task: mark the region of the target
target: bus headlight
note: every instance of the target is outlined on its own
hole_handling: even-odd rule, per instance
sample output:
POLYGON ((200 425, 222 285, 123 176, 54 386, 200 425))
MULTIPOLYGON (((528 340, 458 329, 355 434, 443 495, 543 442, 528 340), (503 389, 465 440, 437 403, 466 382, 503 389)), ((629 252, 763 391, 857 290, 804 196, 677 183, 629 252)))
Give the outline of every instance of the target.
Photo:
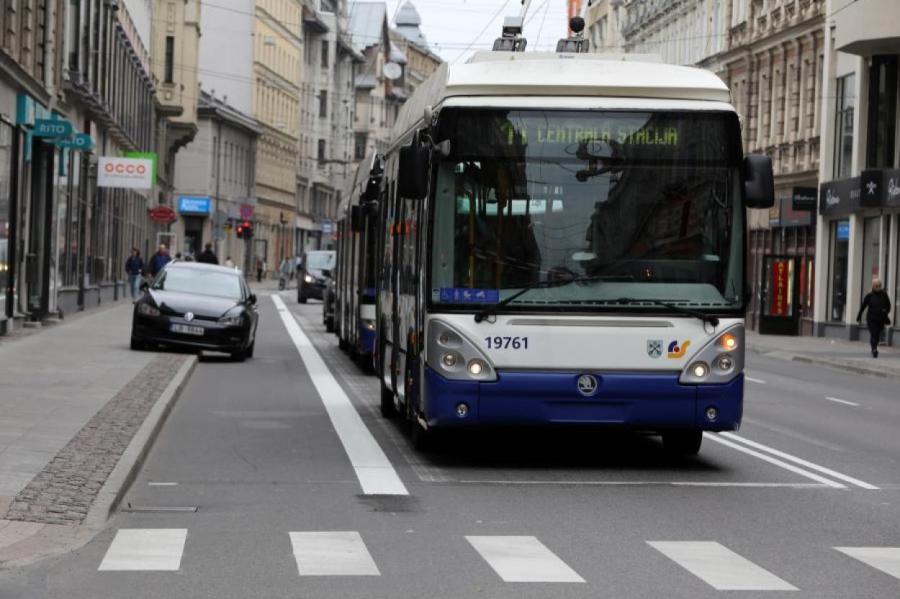
POLYGON ((683 384, 724 384, 730 382, 742 372, 744 367, 744 324, 737 324, 728 328, 711 339, 698 351, 690 359, 689 365, 682 371, 678 381, 683 384))
POLYGON ((376 325, 375 320, 368 319, 364 319, 363 322, 363 326, 366 330, 371 331, 375 331, 376 327, 376 325))
POLYGON ((480 381, 497 381, 497 374, 490 360, 472 341, 451 325, 441 320, 433 319, 428 324, 426 340, 426 350, 425 359, 426 363, 446 378, 451 380, 480 381))

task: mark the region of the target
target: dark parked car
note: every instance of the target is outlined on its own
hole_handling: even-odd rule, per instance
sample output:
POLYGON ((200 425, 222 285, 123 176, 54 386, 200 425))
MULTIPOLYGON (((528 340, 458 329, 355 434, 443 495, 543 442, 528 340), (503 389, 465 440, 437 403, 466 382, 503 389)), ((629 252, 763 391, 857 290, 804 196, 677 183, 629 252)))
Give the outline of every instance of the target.
POLYGON ((258 319, 257 300, 239 271, 225 267, 193 262, 172 262, 165 267, 150 284, 143 286, 144 294, 135 304, 131 337, 131 349, 147 349, 162 345, 200 351, 205 350, 229 353, 234 359, 241 360, 253 356, 258 319))
POLYGON ((335 268, 336 260, 335 251, 309 251, 303 255, 301 267, 298 272, 298 303, 306 303, 307 298, 322 299, 326 283, 326 276, 324 271, 330 271, 335 268))

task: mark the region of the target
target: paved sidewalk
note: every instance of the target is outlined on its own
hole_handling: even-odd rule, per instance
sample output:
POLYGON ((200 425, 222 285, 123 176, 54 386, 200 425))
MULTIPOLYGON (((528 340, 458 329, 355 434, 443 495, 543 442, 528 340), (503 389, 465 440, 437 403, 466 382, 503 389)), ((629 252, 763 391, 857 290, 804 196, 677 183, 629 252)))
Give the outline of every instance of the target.
MULTIPOLYGON (((196 358, 188 355, 130 351, 129 342, 132 304, 122 303, 17 339, 8 340, 0 345, 0 519, 0 565, 27 557, 28 553, 46 553, 46 547, 37 547, 31 537, 41 532, 44 541, 71 540, 78 536, 77 530, 91 511, 108 478, 117 469, 131 465, 120 463, 159 398, 176 377, 186 377, 196 358), (48 534, 53 524, 64 524, 48 534)), ((104 493, 103 502, 116 501, 104 493)), ((142 442, 151 443, 153 438, 139 437, 142 442)))
POLYGON ((871 357, 867 336, 865 341, 854 342, 816 337, 762 335, 748 330, 746 343, 749 351, 779 358, 830 367, 865 375, 900 378, 900 348, 879 346, 879 358, 875 359, 871 357))

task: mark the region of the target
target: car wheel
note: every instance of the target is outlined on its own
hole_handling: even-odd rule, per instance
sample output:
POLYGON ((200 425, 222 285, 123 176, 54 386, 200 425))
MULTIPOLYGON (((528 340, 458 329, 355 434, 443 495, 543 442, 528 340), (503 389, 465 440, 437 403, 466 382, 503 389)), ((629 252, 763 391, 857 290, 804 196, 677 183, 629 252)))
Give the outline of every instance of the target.
POLYGON ((245 353, 245 357, 248 358, 252 358, 254 354, 255 345, 255 341, 251 343, 251 344, 248 348, 245 353))
POLYGON ((302 304, 306 304, 307 302, 307 298, 306 296, 302 294, 298 294, 298 303, 302 304))
POLYGON ((699 430, 678 430, 676 431, 667 431, 662 433, 663 446, 666 451, 674 456, 693 456, 698 454, 702 443, 703 433, 699 430))
POLYGON ((244 362, 248 355, 247 350, 242 349, 231 353, 231 357, 233 361, 240 362, 244 362))
POLYGON ((146 349, 146 344, 142 341, 138 340, 133 335, 130 340, 130 349, 136 351, 141 351, 146 349))

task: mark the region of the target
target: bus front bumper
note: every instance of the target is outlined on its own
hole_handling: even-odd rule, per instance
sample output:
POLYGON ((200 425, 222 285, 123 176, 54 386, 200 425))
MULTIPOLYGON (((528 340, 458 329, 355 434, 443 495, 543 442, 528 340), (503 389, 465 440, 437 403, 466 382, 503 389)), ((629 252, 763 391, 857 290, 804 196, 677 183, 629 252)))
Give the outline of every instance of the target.
POLYGON ((551 424, 613 425, 637 429, 698 429, 712 431, 730 431, 739 429, 742 416, 744 378, 743 373, 727 384, 685 385, 678 382, 678 373, 592 373, 598 382, 596 392, 588 398, 579 392, 577 382, 582 373, 548 372, 498 372, 498 380, 493 382, 460 381, 448 380, 426 366, 422 390, 425 417, 431 427, 483 425, 526 425, 551 424), (465 416, 460 416, 459 404, 465 404, 465 416), (715 418, 710 419, 711 408, 715 408, 715 418))

